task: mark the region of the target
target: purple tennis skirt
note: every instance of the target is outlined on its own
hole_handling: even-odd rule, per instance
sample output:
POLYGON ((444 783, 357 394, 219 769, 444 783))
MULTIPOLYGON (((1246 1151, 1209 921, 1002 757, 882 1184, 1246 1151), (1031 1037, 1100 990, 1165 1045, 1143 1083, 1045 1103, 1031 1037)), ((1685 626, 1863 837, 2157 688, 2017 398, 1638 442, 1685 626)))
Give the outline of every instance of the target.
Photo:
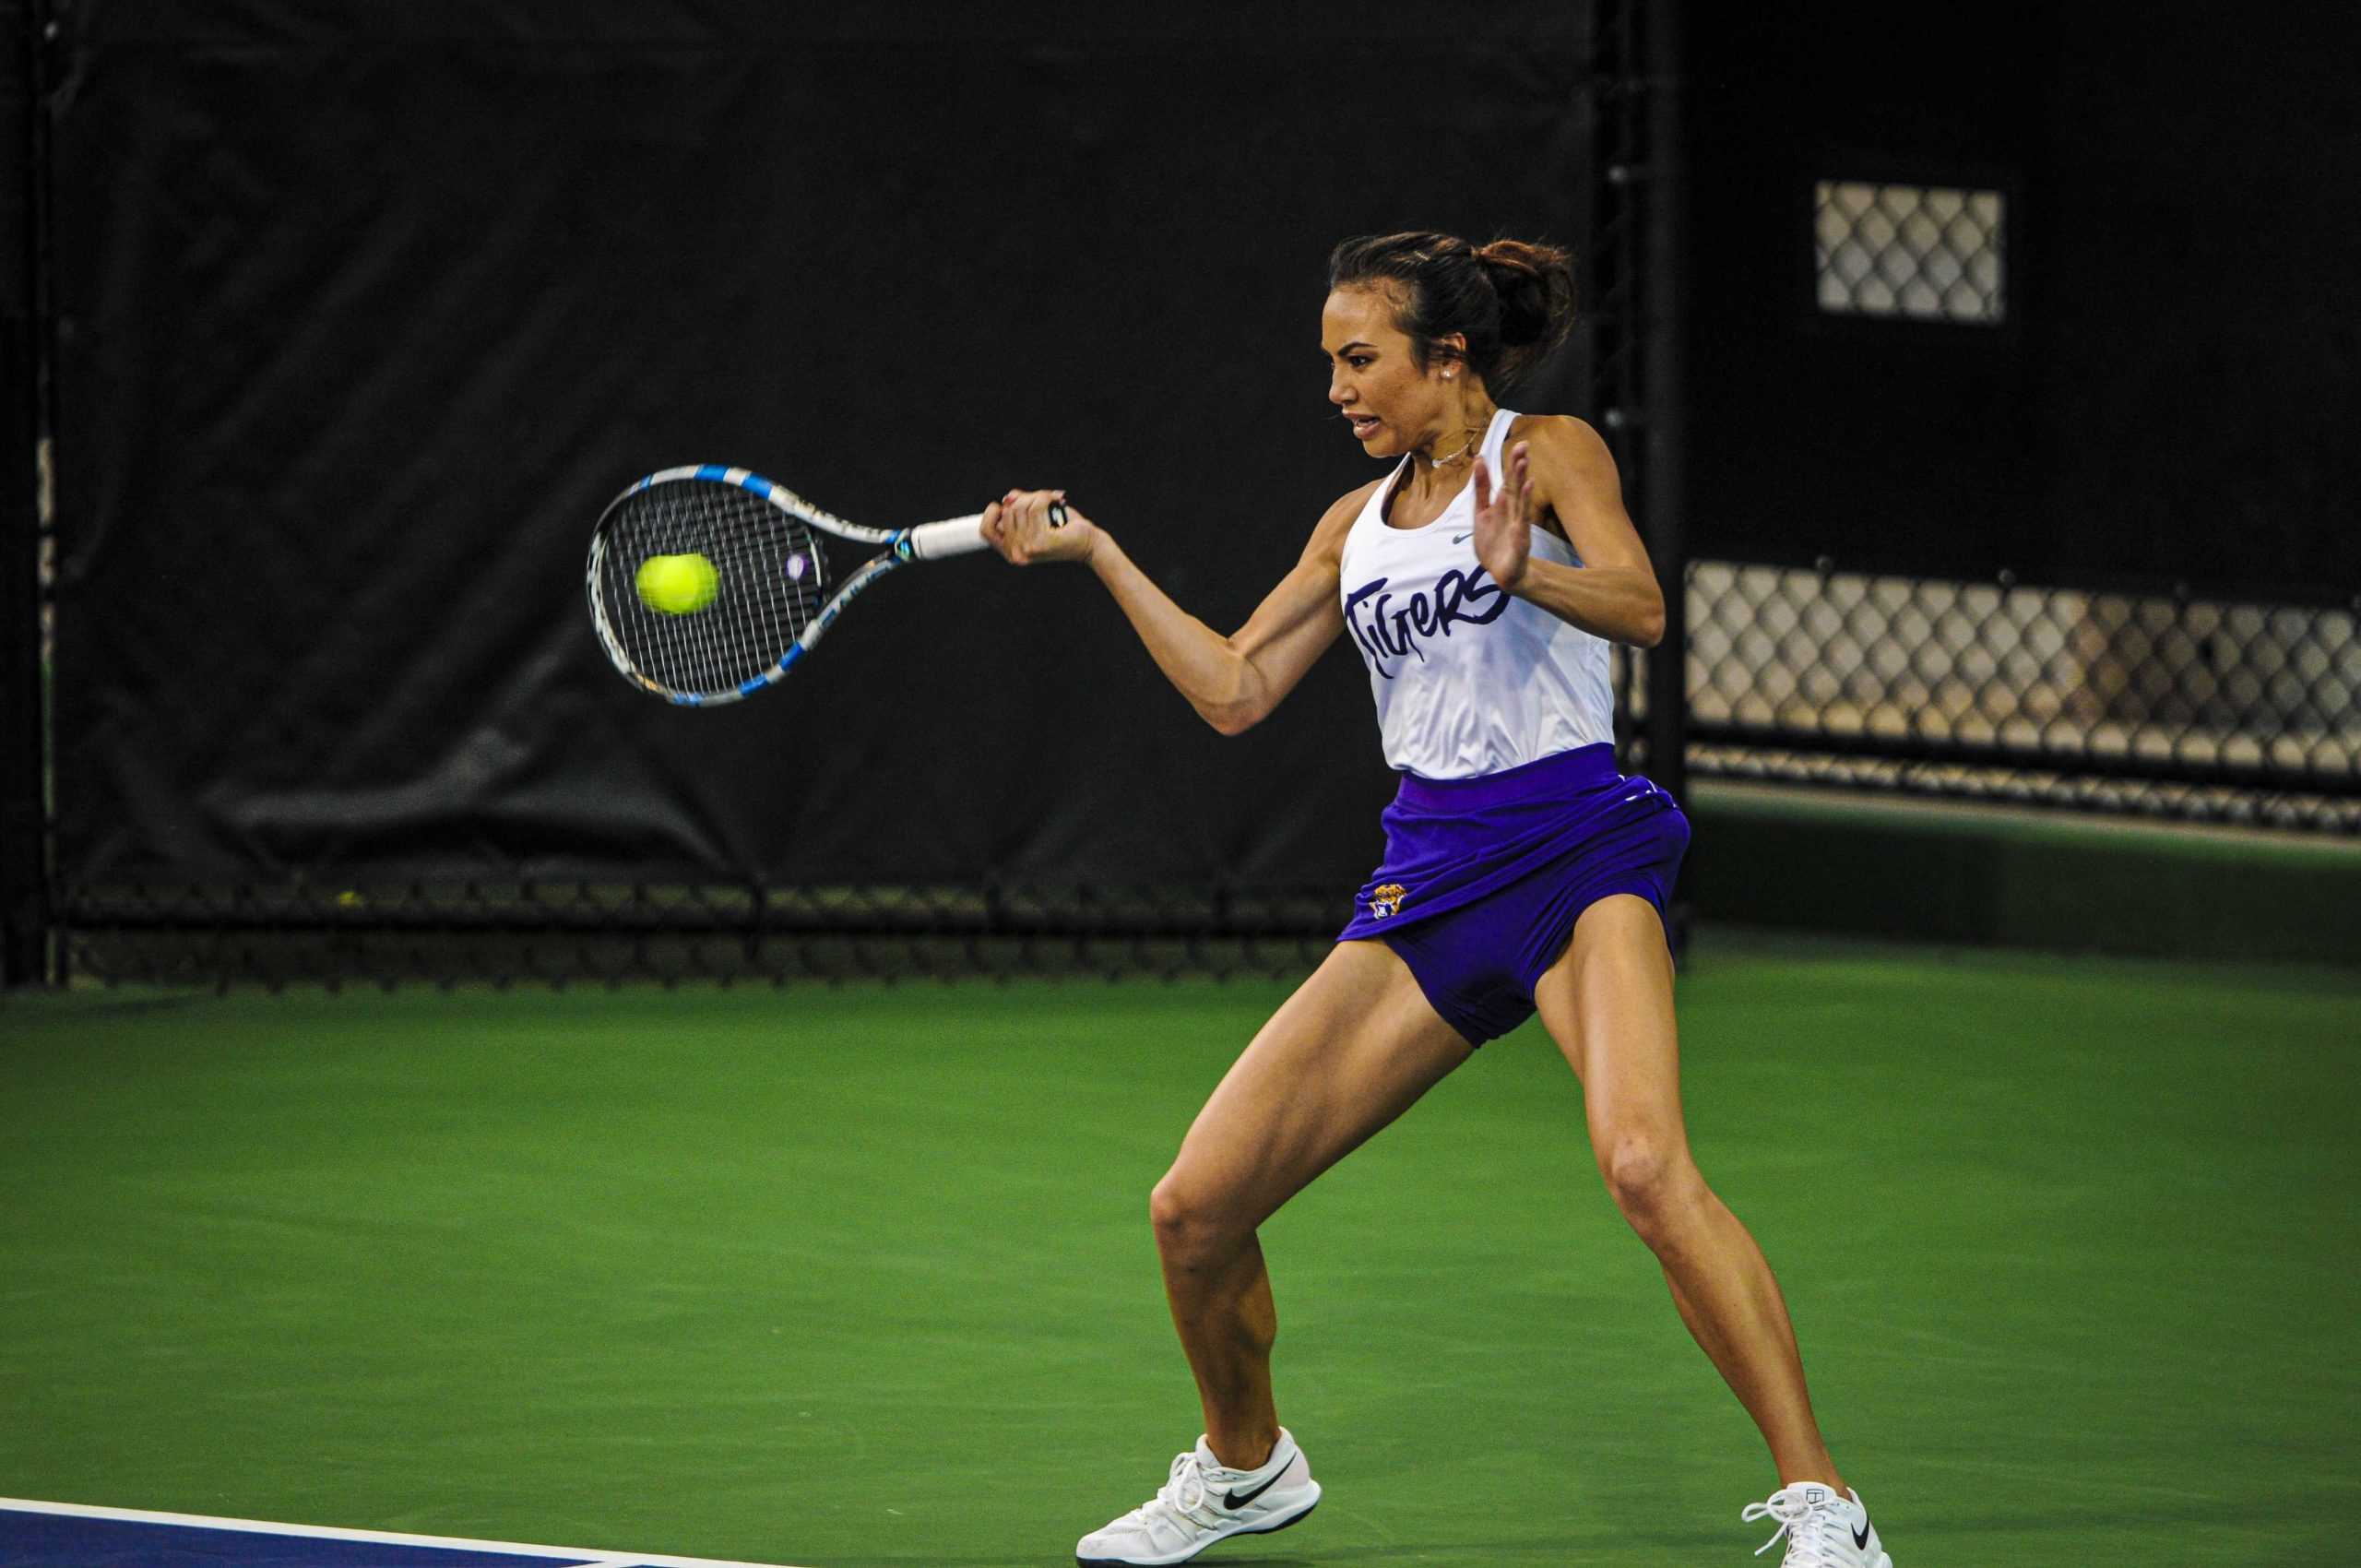
POLYGON ((1619 774, 1609 743, 1566 751, 1498 773, 1463 779, 1431 780, 1405 773, 1395 800, 1382 815, 1387 843, 1382 863, 1356 897, 1356 913, 1336 940, 1382 940, 1403 957, 1437 1013, 1477 1045, 1519 1027, 1534 1012, 1533 987, 1563 953, 1580 913, 1600 898, 1627 892, 1648 899, 1663 920, 1691 827, 1672 798, 1643 777, 1619 774))

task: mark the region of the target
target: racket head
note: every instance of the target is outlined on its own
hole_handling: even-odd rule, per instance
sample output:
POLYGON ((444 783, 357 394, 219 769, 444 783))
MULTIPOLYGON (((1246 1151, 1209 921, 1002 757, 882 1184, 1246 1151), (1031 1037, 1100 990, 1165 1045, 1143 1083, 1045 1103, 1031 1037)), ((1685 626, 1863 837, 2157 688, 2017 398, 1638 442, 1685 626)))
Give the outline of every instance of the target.
MULTIPOLYGON (((585 576, 593 626, 610 659, 628 682, 677 704, 705 706, 737 701, 779 678, 801 653, 801 640, 825 605, 828 568, 810 517, 795 508, 792 493, 745 469, 704 465, 662 470, 636 481, 609 505, 594 530, 585 576), (642 565, 652 557, 702 555, 715 571, 710 602, 672 613, 644 600, 637 586, 642 565)), ((890 537, 825 517, 832 531, 890 537)))

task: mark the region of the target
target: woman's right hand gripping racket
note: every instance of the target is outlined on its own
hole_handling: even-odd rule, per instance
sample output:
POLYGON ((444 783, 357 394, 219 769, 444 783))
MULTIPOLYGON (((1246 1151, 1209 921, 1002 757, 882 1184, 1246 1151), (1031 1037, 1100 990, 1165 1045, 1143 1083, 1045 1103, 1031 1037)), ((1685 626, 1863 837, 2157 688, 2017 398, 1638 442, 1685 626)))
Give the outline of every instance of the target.
MULTIPOLYGON (((706 465, 664 469, 636 481, 609 505, 594 530, 585 580, 594 628, 611 662, 632 683, 678 705, 711 706, 736 701, 775 683, 808 654, 849 601, 881 576, 908 564, 987 549, 981 513, 890 531, 849 523, 746 469, 706 465), (829 590, 832 574, 818 534, 885 546, 829 590)), ((1050 527, 1064 525, 1063 503, 1051 504, 1050 527)))

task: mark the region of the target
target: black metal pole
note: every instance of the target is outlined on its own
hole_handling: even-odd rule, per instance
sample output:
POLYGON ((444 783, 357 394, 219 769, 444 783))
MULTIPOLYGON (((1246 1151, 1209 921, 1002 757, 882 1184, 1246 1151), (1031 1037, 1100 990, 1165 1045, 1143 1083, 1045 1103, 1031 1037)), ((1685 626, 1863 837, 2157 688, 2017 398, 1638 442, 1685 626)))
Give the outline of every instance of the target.
POLYGON ((1644 40, 1647 183, 1642 204, 1644 222, 1641 332, 1642 450, 1646 507, 1641 527, 1667 600, 1664 638, 1647 661, 1647 754, 1650 778, 1678 799, 1686 798, 1686 583, 1688 564, 1683 527, 1685 442, 1682 311, 1685 303, 1686 257, 1682 241, 1684 200, 1679 36, 1681 8, 1676 0, 1658 0, 1645 8, 1644 40))
MULTIPOLYGON (((1600 0, 1593 11, 1593 127, 1582 301, 1592 326, 1587 411, 1619 464, 1627 507, 1636 520, 1647 515, 1643 462, 1639 338, 1641 248, 1637 211, 1645 170, 1639 0, 1600 0)), ((1628 768, 1644 766, 1646 733, 1634 734, 1633 715, 1644 708, 1631 684, 1632 655, 1619 648, 1616 659, 1618 764, 1628 768)))
POLYGON ((47 68, 52 15, 48 0, 25 0, 15 10, 8 88, 18 112, 6 116, 5 163, 18 172, 17 193, 5 206, 10 281, 0 292, 0 986, 44 984, 51 977, 48 836, 44 792, 47 761, 40 553, 43 530, 41 447, 47 387, 47 68))
MULTIPOLYGON (((1686 795, 1686 553, 1683 525, 1685 426, 1682 407, 1682 311, 1685 279, 1678 0, 1603 0, 1596 12, 1597 113, 1590 244, 1595 287, 1596 350, 1592 374, 1592 408, 1621 470, 1626 504, 1646 544, 1667 600, 1665 635, 1644 660, 1644 705, 1635 735, 1620 724, 1619 739, 1656 783, 1679 799, 1686 795)), ((1681 896, 1669 912, 1676 952, 1686 948, 1692 899, 1681 896)), ((1683 887, 1693 885, 1697 847, 1692 845, 1683 887)))

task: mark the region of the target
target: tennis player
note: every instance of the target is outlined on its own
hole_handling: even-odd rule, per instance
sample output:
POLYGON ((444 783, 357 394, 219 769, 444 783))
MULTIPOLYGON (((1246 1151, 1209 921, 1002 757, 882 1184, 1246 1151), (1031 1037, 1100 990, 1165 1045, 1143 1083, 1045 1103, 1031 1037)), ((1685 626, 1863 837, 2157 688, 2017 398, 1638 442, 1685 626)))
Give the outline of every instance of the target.
POLYGON ((1236 634, 1224 637, 1179 608, 1082 512, 1050 527, 1050 491, 1012 492, 986 513, 986 539, 1010 563, 1085 562, 1112 594, 1164 674, 1217 731, 1236 735, 1267 717, 1342 632, 1368 666, 1387 761, 1401 776, 1378 866, 1330 954, 1253 1039, 1197 1116, 1149 1203, 1170 1309, 1201 1396, 1206 1431, 1153 1498, 1077 1543, 1084 1563, 1178 1564, 1228 1537, 1281 1530, 1310 1514, 1322 1495, 1304 1452, 1277 1418, 1269 1365, 1277 1321, 1257 1227, 1322 1171, 1396 1118, 1480 1046, 1537 1013, 1583 1084, 1592 1148, 1616 1204, 1661 1264, 1681 1318, 1764 1435, 1782 1485, 1742 1516, 1776 1520, 1790 1568, 1892 1568, 1859 1496, 1845 1486, 1815 1422, 1787 1311, 1762 1253, 1693 1164, 1680 1111, 1667 902, 1690 833, 1667 793, 1614 766, 1609 644, 1655 647, 1665 624, 1662 591, 1624 506, 1609 451, 1581 419, 1511 412, 1495 396, 1561 341, 1573 319, 1570 256, 1545 245, 1412 232, 1345 241, 1332 254, 1322 327, 1331 400, 1365 452, 1393 466, 1327 509, 1296 564, 1236 634))

